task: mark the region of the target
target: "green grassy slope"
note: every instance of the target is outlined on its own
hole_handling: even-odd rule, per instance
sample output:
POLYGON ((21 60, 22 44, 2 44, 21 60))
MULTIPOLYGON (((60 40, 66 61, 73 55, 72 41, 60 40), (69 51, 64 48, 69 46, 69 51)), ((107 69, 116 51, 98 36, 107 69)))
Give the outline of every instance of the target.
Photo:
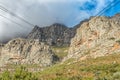
MULTIPOLYGON (((7 75, 8 77, 12 77, 11 78, 10 80, 15 77, 16 74, 18 74, 19 77, 17 78, 15 79, 17 80, 21 80, 19 79, 18 78, 21 76, 25 76, 24 78, 30 78, 30 76, 33 76, 33 80, 35 78, 37 80, 113 80, 117 79, 115 80, 120 80, 120 55, 119 53, 115 53, 107 56, 99 57, 95 59, 88 59, 81 61, 77 61, 74 59, 72 59, 72 58, 68 60, 61 64, 61 63, 56 64, 50 67, 44 69, 43 71, 38 71, 40 70, 34 72, 28 71, 30 70, 28 68, 37 70, 37 67, 39 70, 40 66, 38 65, 22 65, 23 66, 25 66, 28 70, 27 72, 23 70, 22 71, 23 75, 21 73, 21 68, 19 74, 18 73, 19 72, 9 72, 11 73, 7 72, 9 73, 3 72, 4 73, 0 75, 0 78, 1 76, 0 80, 5 80, 1 78, 3 78, 7 75), (26 75, 29 74, 28 76, 26 75)), ((57 56, 61 59, 62 59, 67 55, 68 47, 52 47, 53 50, 57 56)), ((14 69, 19 67, 20 66, 21 66, 21 65, 9 65, 5 67, 8 69, 11 68, 11 69, 15 68, 14 69)), ((23 77, 22 78, 22 80, 24 80, 23 77)))
MULTIPOLYGON (((93 79, 98 80, 114 80, 114 78, 118 78, 120 75, 120 54, 112 54, 112 55, 101 57, 94 59, 89 59, 82 61, 74 62, 74 59, 71 59, 62 64, 57 64, 51 67, 46 69, 43 71, 38 73, 39 79, 50 80, 95 80, 93 79)), ((118 79, 119 80, 120 80, 120 78, 118 79)))

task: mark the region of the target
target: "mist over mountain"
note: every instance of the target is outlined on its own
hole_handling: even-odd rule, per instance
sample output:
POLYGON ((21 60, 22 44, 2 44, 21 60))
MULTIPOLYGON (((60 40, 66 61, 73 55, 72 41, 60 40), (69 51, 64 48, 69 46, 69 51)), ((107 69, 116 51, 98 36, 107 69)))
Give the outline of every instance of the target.
MULTIPOLYGON (((12 0, 13 1, 5 0, 0 0, 0 6, 2 7, 3 10, 2 10, 0 10, 0 15, 2 15, 0 18, 0 41, 5 42, 7 41, 5 40, 9 40, 16 37, 26 36, 34 27, 36 25, 40 26, 38 27, 48 26, 55 23, 60 23, 64 24, 69 27, 71 27, 77 24, 81 21, 95 15, 101 10, 108 4, 113 1, 111 0, 95 0, 97 1, 89 0, 59 0, 61 1, 53 0, 18 0, 20 1, 12 0), (16 14, 30 23, 34 25, 30 25, 26 23, 22 20, 22 21, 19 19, 15 17, 15 13, 16 14), (13 13, 12 14, 7 12, 3 11, 4 10, 6 10, 6 9, 13 13), (18 25, 19 23, 21 25, 18 25), (16 24, 17 22, 18 24, 16 24), (3 16, 5 17, 2 17, 3 16)), ((115 14, 113 13, 112 13, 113 16, 115 14)), ((111 17, 111 13, 110 15, 111 17)))

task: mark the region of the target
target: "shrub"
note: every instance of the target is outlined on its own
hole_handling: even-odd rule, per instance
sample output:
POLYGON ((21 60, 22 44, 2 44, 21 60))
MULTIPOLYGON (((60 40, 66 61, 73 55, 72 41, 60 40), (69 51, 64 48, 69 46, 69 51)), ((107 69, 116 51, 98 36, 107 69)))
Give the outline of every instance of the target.
POLYGON ((115 41, 120 44, 120 40, 115 41))
POLYGON ((116 38, 113 37, 109 38, 109 40, 116 40, 114 39, 116 38))
POLYGON ((117 73, 114 73, 112 77, 113 79, 114 80, 120 80, 120 72, 115 72, 117 73))
POLYGON ((72 77, 68 79, 70 80, 81 80, 83 78, 80 76, 72 76, 72 77))
POLYGON ((30 72, 28 72, 28 71, 25 67, 21 66, 20 68, 17 68, 13 76, 14 80, 38 80, 36 76, 30 72))
POLYGON ((52 80, 69 80, 65 77, 58 77, 54 79, 52 80))
POLYGON ((0 80, 38 80, 38 79, 33 73, 29 72, 28 71, 25 67, 21 66, 22 67, 17 68, 14 73, 10 73, 9 71, 6 71, 1 74, 0 80))
POLYGON ((3 72, 0 78, 0 80, 11 80, 10 72, 8 71, 4 71, 6 72, 3 72))

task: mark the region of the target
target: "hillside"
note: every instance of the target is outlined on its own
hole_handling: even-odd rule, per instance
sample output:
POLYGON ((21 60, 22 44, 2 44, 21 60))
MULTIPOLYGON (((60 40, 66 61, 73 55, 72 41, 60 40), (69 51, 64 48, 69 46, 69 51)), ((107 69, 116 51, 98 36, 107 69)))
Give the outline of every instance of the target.
MULTIPOLYGON (((14 65, 15 70, 16 68, 15 72, 10 72, 12 71, 5 72, 0 75, 0 79, 5 79, 10 80, 15 78, 16 79, 29 80, 27 79, 32 80, 119 80, 120 78, 120 54, 118 53, 116 54, 112 54, 107 56, 99 57, 95 59, 88 59, 81 61, 76 61, 76 60, 71 58, 71 59, 68 60, 61 64, 57 64, 48 68, 47 68, 42 71, 33 72, 27 71, 28 69, 27 70, 26 69, 22 67, 20 68, 21 65, 15 67, 14 65), (13 76, 18 76, 16 77, 13 76)), ((32 67, 36 69, 40 66, 32 66, 31 64, 31 67, 32 67)), ((30 66, 25 66, 24 64, 24 66, 28 68, 28 67, 30 68, 30 66)))
POLYGON ((108 56, 100 57, 99 57, 95 59, 88 59, 81 61, 77 61, 73 59, 70 59, 66 61, 62 64, 57 64, 38 73, 37 74, 39 78, 39 79, 50 80, 118 80, 120 79, 119 75, 120 77, 120 61, 119 63, 120 58, 120 54, 119 53, 117 54, 112 54, 108 56))
POLYGON ((90 21, 85 22, 78 28, 75 36, 71 41, 71 43, 68 56, 67 58, 70 59, 68 58, 73 58, 73 57, 77 59, 79 59, 94 58, 107 55, 111 54, 118 53, 120 52, 120 15, 116 14, 118 15, 116 15, 112 17, 103 17, 105 16, 99 17, 94 17, 89 20, 90 21))

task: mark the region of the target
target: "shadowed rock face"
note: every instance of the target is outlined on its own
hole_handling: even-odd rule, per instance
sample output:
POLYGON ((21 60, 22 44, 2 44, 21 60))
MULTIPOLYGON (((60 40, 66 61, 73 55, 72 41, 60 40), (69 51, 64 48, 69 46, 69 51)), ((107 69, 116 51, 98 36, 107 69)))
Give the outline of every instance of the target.
POLYGON ((72 57, 80 59, 80 57, 85 57, 83 58, 91 57, 95 58, 100 56, 104 56, 108 54, 117 53, 119 53, 120 51, 120 14, 119 14, 115 15, 116 16, 110 18, 106 17, 94 17, 89 20, 90 21, 85 22, 78 28, 75 36, 71 41, 69 52, 69 54, 67 58, 71 58, 72 57))
POLYGON ((35 26, 34 28, 28 36, 27 38, 30 39, 39 39, 41 41, 46 43, 50 45, 59 46, 63 46, 68 45, 69 46, 71 38, 73 38, 76 32, 76 29, 72 28, 69 28, 64 25, 56 23, 57 24, 50 25, 52 26, 45 27, 41 27, 35 26))
POLYGON ((1 56, 0 63, 1 65, 8 64, 38 64, 42 67, 49 66, 53 64, 55 57, 55 56, 52 51, 50 47, 47 45, 46 45, 38 40, 32 40, 22 39, 18 38, 20 39, 15 39, 10 41, 1 48, 1 56))

